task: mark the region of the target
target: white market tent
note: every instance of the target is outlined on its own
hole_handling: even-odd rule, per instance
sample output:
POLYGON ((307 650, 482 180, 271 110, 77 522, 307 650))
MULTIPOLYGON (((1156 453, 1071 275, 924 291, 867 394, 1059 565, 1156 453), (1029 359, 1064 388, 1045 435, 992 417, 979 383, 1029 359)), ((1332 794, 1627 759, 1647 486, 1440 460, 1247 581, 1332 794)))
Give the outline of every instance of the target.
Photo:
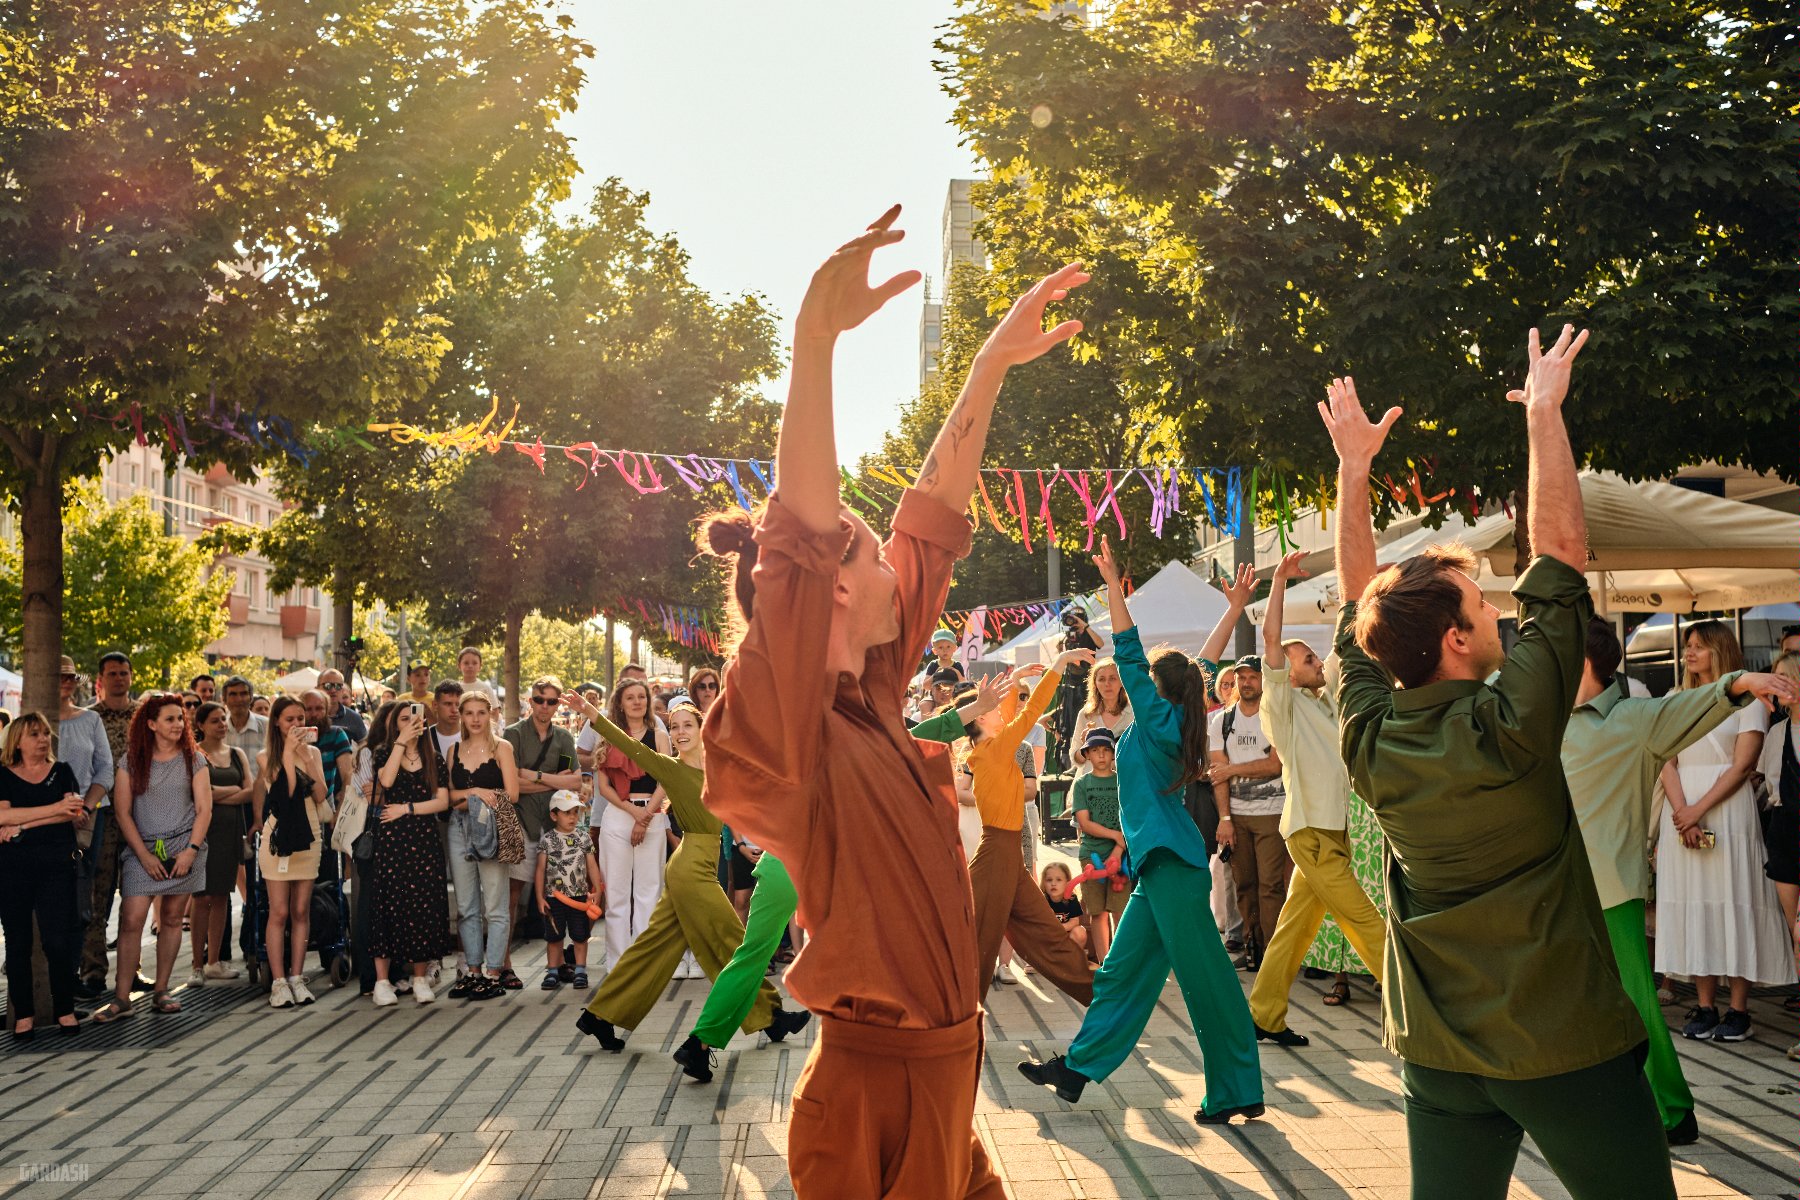
POLYGON ((20 675, 0 666, 0 708, 15 715, 19 713, 22 702, 23 681, 20 675))
MULTIPOLYGON (((1726 610, 1791 601, 1800 595, 1800 517, 1659 482, 1630 483, 1611 473, 1587 471, 1580 478, 1590 546, 1589 578, 1598 611, 1683 613, 1726 610)), ((1510 612, 1515 520, 1501 513, 1470 524, 1452 519, 1441 530, 1418 529, 1377 550, 1380 563, 1399 562, 1433 544, 1462 543, 1481 559, 1477 579, 1490 603, 1510 612)), ((1340 604, 1334 572, 1289 587, 1283 617, 1290 622, 1334 619, 1340 604)), ((1251 607, 1253 619, 1261 620, 1261 605, 1251 607)))
MULTIPOLYGON (((1196 655, 1229 604, 1223 595, 1185 565, 1171 560, 1129 597, 1130 610, 1147 648, 1166 643, 1196 655)), ((1054 659, 1063 629, 1056 617, 1046 617, 998 649, 983 656, 1016 665, 1054 659)), ((1089 611, 1090 626, 1110 649, 1110 616, 1102 603, 1089 611)))
MULTIPOLYGON (((290 695, 297 695, 304 691, 317 688, 321 672, 318 668, 305 667, 278 678, 274 683, 278 691, 290 695)), ((358 672, 350 680, 352 690, 359 698, 366 687, 371 695, 379 696, 383 685, 379 680, 370 680, 358 672)))

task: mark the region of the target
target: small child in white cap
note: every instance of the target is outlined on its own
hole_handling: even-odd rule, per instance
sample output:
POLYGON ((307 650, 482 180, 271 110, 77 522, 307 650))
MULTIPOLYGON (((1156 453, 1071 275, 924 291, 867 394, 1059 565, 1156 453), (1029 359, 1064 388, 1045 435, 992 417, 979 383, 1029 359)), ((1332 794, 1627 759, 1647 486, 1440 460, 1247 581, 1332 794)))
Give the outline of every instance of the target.
POLYGON ((592 931, 593 909, 603 882, 591 840, 577 827, 585 805, 576 791, 565 789, 554 792, 550 801, 550 824, 539 841, 535 884, 539 907, 544 917, 547 964, 542 990, 553 991, 560 987, 565 938, 572 942, 575 968, 571 986, 582 990, 590 986, 586 972, 587 946, 592 931))

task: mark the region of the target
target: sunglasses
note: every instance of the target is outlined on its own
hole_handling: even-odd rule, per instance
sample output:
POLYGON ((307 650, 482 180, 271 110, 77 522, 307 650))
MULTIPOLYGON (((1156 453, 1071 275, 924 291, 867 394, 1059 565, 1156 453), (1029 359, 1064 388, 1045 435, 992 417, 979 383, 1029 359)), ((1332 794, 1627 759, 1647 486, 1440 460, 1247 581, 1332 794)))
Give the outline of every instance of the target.
POLYGON ((200 702, 196 700, 183 700, 183 708, 194 709, 198 707, 200 702))
POLYGON ((711 681, 703 681, 691 684, 691 690, 696 691, 719 691, 719 684, 711 681))
POLYGON ((555 697, 533 696, 530 702, 535 706, 554 706, 560 703, 560 697, 555 697))

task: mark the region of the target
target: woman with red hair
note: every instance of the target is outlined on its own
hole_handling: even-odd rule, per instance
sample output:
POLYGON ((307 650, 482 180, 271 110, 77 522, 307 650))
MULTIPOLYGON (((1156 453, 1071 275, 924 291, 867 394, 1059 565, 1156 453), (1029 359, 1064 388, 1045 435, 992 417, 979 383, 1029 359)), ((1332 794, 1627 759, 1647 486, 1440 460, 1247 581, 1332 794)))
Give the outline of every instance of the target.
POLYGON ((211 818, 211 785, 207 760, 196 749, 180 694, 152 693, 141 699, 128 725, 125 763, 115 772, 114 811, 126 853, 122 856, 121 911, 114 998, 94 1015, 101 1023, 131 1015, 131 987, 141 960, 142 934, 153 896, 159 900, 156 966, 152 1005, 155 1012, 177 1013, 182 1006, 169 994, 169 981, 180 950, 183 914, 188 897, 201 891, 205 880, 206 837, 211 818))

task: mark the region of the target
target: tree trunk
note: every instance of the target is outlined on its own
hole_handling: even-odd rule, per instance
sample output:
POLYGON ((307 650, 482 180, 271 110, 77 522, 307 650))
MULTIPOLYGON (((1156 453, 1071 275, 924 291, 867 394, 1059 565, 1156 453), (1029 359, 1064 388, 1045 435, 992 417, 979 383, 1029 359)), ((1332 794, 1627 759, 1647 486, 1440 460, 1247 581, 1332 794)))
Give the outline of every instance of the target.
POLYGON ((609 698, 616 684, 616 637, 614 620, 609 615, 605 622, 604 646, 602 668, 602 675, 609 698))
POLYGON ((355 681, 351 679, 351 662, 349 653, 345 648, 346 641, 355 635, 354 616, 354 592, 346 572, 340 568, 334 574, 332 585, 332 617, 334 644, 329 648, 327 662, 345 675, 347 683, 354 687, 355 681))
POLYGON ((509 610, 505 617, 502 682, 506 693, 503 708, 504 719, 509 724, 520 720, 520 648, 522 624, 525 614, 518 610, 509 610))
MULTIPOLYGON (((20 497, 21 574, 23 678, 22 711, 38 711, 53 720, 60 707, 59 674, 63 640, 64 554, 60 453, 49 435, 38 435, 36 469, 27 471, 20 497)), ((84 669, 96 671, 96 664, 89 664, 84 669)))
POLYGON ((1515 579, 1524 573, 1532 558, 1528 520, 1529 513, 1528 502, 1528 491, 1524 488, 1515 488, 1512 495, 1515 520, 1515 558, 1513 572, 1515 579))
POLYGON ((631 634, 629 663, 634 664, 640 664, 641 635, 634 627, 631 634))

